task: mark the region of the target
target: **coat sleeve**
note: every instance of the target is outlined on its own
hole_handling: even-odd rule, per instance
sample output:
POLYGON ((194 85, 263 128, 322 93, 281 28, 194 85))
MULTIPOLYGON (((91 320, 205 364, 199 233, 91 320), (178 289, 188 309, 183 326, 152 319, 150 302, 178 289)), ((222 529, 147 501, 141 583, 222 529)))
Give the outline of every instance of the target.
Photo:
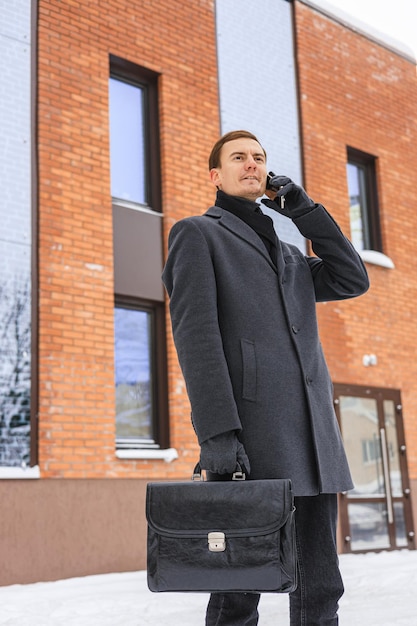
POLYGON ((314 209, 301 217, 293 220, 303 236, 311 240, 313 250, 317 257, 307 257, 314 284, 316 301, 325 301, 347 299, 361 295, 369 289, 369 282, 367 272, 362 260, 350 241, 345 237, 337 224, 323 206, 317 204, 314 209))
POLYGON ((198 218, 187 218, 175 224, 170 233, 168 258, 162 275, 162 279, 170 298, 170 308, 173 336, 191 405, 193 424, 200 444, 211 437, 230 430, 242 430, 223 348, 223 344, 218 321, 216 280, 212 259, 207 241, 198 225, 198 218))

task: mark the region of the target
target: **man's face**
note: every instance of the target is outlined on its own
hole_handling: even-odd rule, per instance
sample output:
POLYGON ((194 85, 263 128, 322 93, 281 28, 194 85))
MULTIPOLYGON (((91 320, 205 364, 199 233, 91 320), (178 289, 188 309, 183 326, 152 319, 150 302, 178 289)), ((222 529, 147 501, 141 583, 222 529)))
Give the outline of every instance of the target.
POLYGON ((263 149, 257 141, 249 138, 239 138, 226 143, 222 147, 220 155, 220 166, 210 171, 210 177, 213 184, 227 194, 237 196, 254 201, 265 193, 267 171, 266 170, 266 158, 263 149))

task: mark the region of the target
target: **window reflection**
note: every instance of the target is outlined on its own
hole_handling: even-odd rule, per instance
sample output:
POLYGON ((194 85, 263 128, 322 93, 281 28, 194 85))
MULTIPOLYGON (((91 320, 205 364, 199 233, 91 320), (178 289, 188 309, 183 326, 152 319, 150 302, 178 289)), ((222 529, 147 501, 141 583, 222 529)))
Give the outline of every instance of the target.
POLYGON ((408 543, 406 529, 404 507, 403 503, 399 502, 395 502, 394 505, 395 533, 396 531, 396 545, 398 548, 407 547, 408 543))
POLYGON ((352 550, 363 550, 389 548, 390 544, 387 523, 387 512, 385 504, 381 503, 364 503, 362 504, 349 504, 348 509, 351 537, 351 546, 352 550))
POLYGON ((111 195, 116 198, 142 204, 147 204, 146 188, 145 161, 144 116, 144 96, 142 88, 110 77, 109 86, 110 145, 111 185, 111 195))
POLYGON ((400 463, 399 449, 396 425, 395 406, 393 400, 384 400, 383 406, 384 408, 384 416, 389 462, 391 483, 392 495, 395 497, 402 497, 403 493, 400 463))
POLYGON ((385 493, 384 478, 382 462, 377 406, 375 399, 349 396, 340 396, 340 413, 345 447, 355 487, 348 496, 373 495, 381 495, 385 493))
POLYGON ((357 165, 348 163, 347 168, 348 187, 350 204, 350 216, 351 240, 355 248, 360 251, 366 248, 365 240, 367 228, 366 219, 367 207, 366 203, 365 182, 365 173, 363 169, 357 165))
POLYGON ((30 278, 24 275, 19 279, 17 273, 18 267, 14 262, 15 258, 11 245, 3 242, 1 249, 8 254, 9 263, 5 266, 10 272, 10 277, 5 274, 0 281, 0 327, 1 331, 0 354, 0 466, 18 467, 30 463, 30 436, 31 370, 31 289, 30 278), (15 271, 15 280, 11 279, 15 271))
POLYGON ((151 312, 117 307, 115 311, 115 362, 116 406, 116 436, 118 441, 135 440, 152 443, 154 438, 152 419, 153 412, 152 399, 152 374, 151 331, 152 319, 151 312))

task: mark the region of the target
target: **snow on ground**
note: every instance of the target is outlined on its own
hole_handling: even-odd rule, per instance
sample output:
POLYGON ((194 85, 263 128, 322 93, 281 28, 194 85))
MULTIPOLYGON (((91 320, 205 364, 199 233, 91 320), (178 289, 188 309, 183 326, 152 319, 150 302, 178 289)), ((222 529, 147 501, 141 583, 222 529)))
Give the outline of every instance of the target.
MULTIPOLYGON (((18 626, 203 626, 207 594, 153 594, 147 588, 145 571, 131 573, 117 573, 26 585, 16 585, 0 588, 0 625, 18 626)), ((404 551, 372 553, 361 555, 341 555, 340 562, 346 590, 340 604, 340 626, 417 626, 417 551, 404 551)), ((264 594, 261 599, 259 626, 288 625, 288 598, 284 595, 264 594)))

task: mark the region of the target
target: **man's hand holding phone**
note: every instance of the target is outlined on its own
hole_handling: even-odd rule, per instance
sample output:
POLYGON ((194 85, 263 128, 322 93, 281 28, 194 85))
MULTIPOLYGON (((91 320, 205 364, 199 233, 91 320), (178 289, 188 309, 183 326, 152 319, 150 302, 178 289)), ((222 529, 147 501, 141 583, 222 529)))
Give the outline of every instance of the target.
POLYGON ((270 208, 290 218, 296 218, 310 211, 315 205, 314 201, 310 198, 302 187, 295 184, 289 177, 282 175, 276 175, 270 171, 267 178, 267 184, 265 194, 268 198, 268 200, 262 198, 261 202, 270 208))

